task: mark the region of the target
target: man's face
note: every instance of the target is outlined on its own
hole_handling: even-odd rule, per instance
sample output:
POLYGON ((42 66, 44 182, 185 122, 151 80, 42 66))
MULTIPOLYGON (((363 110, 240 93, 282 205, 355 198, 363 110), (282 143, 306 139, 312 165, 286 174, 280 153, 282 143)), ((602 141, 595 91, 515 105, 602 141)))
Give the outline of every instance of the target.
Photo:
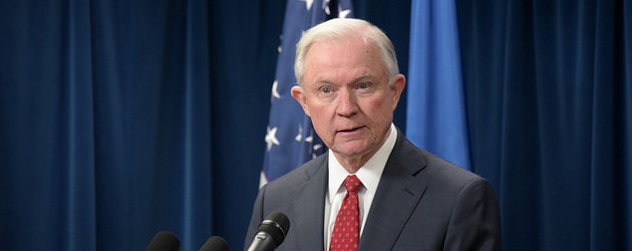
POLYGON ((321 42, 312 45, 306 56, 303 79, 303 88, 297 87, 292 88, 292 94, 301 104, 306 114, 310 116, 316 132, 324 142, 335 154, 339 161, 353 162, 362 165, 378 150, 385 141, 393 117, 393 113, 405 84, 405 77, 400 74, 389 80, 389 75, 378 48, 373 42, 365 42, 359 37, 341 41, 321 42))

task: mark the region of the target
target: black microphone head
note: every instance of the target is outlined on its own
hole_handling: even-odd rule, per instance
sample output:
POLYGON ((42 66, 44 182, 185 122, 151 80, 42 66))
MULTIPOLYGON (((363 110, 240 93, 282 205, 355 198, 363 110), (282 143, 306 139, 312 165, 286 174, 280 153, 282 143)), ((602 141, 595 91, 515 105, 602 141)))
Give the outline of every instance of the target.
POLYGON ((200 251, 229 251, 229 246, 227 242, 221 237, 217 236, 211 236, 206 242, 199 250, 200 251))
POLYGON ((168 231, 161 231, 156 234, 151 241, 147 247, 145 251, 177 251, 180 246, 180 242, 176 235, 168 231))
POLYGON ((290 226, 290 222, 287 216, 280 212, 273 212, 266 217, 259 225, 256 232, 264 232, 269 234, 276 244, 278 246, 283 242, 288 232, 290 226))

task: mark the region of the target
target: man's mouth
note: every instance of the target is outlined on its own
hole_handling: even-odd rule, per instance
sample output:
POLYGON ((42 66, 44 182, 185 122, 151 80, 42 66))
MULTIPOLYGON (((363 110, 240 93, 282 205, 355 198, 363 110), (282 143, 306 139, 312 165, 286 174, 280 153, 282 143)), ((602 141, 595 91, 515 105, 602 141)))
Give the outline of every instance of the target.
POLYGON ((363 127, 357 127, 353 128, 340 130, 338 132, 346 133, 351 132, 357 131, 358 130, 362 128, 363 127))

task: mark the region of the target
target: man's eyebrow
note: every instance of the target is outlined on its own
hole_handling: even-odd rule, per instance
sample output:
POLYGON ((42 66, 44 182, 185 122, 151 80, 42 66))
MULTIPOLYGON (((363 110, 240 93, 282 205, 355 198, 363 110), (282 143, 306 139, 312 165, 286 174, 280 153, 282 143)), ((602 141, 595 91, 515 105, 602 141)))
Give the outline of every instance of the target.
POLYGON ((353 80, 355 81, 365 78, 372 76, 370 73, 364 73, 357 75, 355 79, 353 80))
POLYGON ((320 77, 316 79, 315 83, 326 83, 330 84, 334 82, 326 78, 324 78, 320 77))

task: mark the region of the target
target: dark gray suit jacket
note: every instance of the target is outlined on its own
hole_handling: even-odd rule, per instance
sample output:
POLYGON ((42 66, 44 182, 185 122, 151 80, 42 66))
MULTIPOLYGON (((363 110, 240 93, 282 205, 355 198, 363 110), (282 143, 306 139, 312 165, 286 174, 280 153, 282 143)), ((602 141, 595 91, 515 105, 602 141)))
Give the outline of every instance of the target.
MULTIPOLYGON (((498 204, 492 188, 486 180, 413 145, 399 130, 398 136, 393 150, 387 162, 376 192, 360 241, 358 250, 501 250, 500 221, 498 204)), ((328 154, 322 155, 261 188, 255 203, 252 217, 246 237, 245 250, 252 241, 259 223, 270 213, 276 211, 282 212, 288 216, 291 225, 285 240, 276 250, 305 250, 324 251, 324 204, 327 188, 328 154)))

